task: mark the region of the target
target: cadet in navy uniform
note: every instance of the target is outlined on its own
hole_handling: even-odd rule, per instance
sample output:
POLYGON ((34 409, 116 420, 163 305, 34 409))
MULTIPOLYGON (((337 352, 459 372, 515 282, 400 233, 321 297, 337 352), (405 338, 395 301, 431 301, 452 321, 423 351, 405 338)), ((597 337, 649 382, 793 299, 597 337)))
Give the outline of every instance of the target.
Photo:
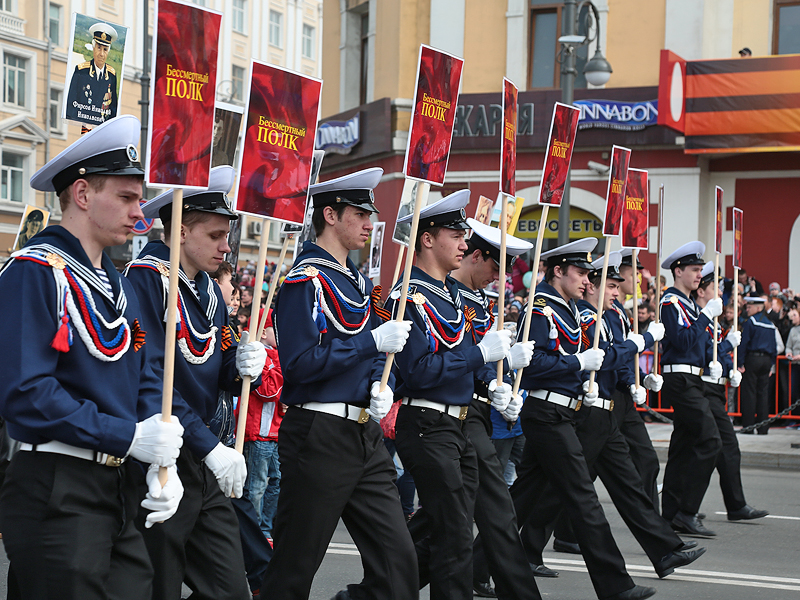
MULTIPOLYGON (((636 585, 629 576, 597 497, 575 428, 576 410, 580 409, 584 375, 601 367, 604 356, 603 350, 585 349, 575 300, 580 299, 588 283, 588 274, 592 269, 590 252, 597 243, 596 239, 588 238, 573 242, 542 254, 547 266, 545 281, 536 287, 529 337, 536 345, 530 366, 522 372, 522 388, 529 391, 520 416, 526 440, 522 463, 511 491, 519 521, 524 524, 533 513, 547 483, 552 485, 573 527, 598 597, 603 599, 628 600, 647 598, 655 594, 655 589, 636 585)), ((521 336, 526 316, 522 315, 519 326, 521 336)))
POLYGON ((89 27, 89 32, 92 37, 92 44, 85 47, 93 52, 92 59, 77 65, 71 79, 67 99, 66 118, 89 124, 99 124, 114 118, 117 112, 117 77, 114 69, 106 62, 111 45, 117 37, 117 31, 107 23, 99 22, 89 27))
MULTIPOLYGON (((420 582, 424 585, 429 575, 431 599, 464 599, 472 596, 472 528, 475 498, 479 478, 476 452, 470 437, 462 427, 475 391, 474 373, 485 365, 503 359, 510 350, 511 334, 507 331, 488 331, 477 345, 467 330, 463 301, 456 281, 447 274, 460 267, 467 245, 463 236, 469 228, 464 219, 468 194, 456 193, 424 208, 420 213, 419 230, 415 241, 416 265, 412 268, 408 298, 400 299, 400 283, 394 286, 386 307, 395 315, 401 302, 407 302, 405 317, 414 323, 405 349, 396 358, 398 377, 397 394, 403 397, 396 421, 396 448, 404 466, 411 471, 424 511, 420 517, 428 520, 424 543, 417 543, 420 560, 420 582)), ((511 399, 511 386, 494 380, 487 392, 495 406, 505 408, 511 399)), ((410 524, 413 536, 416 527, 414 516, 410 524)), ((409 222, 412 214, 397 221, 409 222)))
POLYGON ((11 437, 23 443, 9 466, 0 500, 1 528, 20 596, 26 600, 131 598, 137 600, 150 595, 153 571, 141 535, 132 522, 138 507, 137 481, 143 471, 131 458, 153 465, 146 476, 151 489, 142 506, 157 510, 147 517, 148 526, 169 518, 176 510, 183 491, 174 466, 182 441, 182 428, 174 416, 170 424, 160 421, 161 384, 150 365, 149 352, 156 349, 141 324, 141 309, 131 285, 119 276, 103 248, 124 243, 134 224, 143 216, 138 203, 142 195, 143 172, 135 145, 139 139, 140 123, 135 117, 125 116, 93 130, 59 154, 33 176, 30 185, 37 190, 57 193, 63 213, 61 225, 47 227, 6 263, 0 275, 0 296, 6 317, 0 320, 0 338, 6 346, 0 366, 0 409, 11 437), (169 467, 169 480, 162 491, 157 480, 158 465, 169 467))
POLYGON ((386 353, 402 351, 411 325, 408 321, 383 323, 371 298, 374 290, 347 255, 350 251, 363 249, 373 228, 369 217, 377 212, 372 189, 379 184, 383 169, 373 168, 311 186, 314 210, 312 220, 317 238, 316 243, 306 242, 281 287, 274 314, 275 329, 284 381, 281 401, 289 406, 280 428, 279 445, 282 479, 274 527, 275 552, 267 570, 261 597, 288 600, 307 599, 316 572, 341 517, 361 554, 364 571, 363 582, 338 593, 336 598, 411 599, 418 598, 418 578, 415 554, 394 482, 397 472, 384 444, 378 420, 386 415, 393 402, 393 378, 382 392, 379 387, 386 353))
MULTIPOLYGON (((749 520, 768 516, 768 511, 755 509, 747 504, 743 489, 740 470, 741 462, 741 454, 736 434, 726 410, 727 399, 726 384, 730 383, 731 387, 739 387, 742 377, 741 373, 734 367, 731 352, 741 342, 741 332, 732 332, 723 340, 721 327, 718 331, 718 361, 721 365, 723 376, 715 380, 709 375, 700 376, 704 383, 705 393, 716 422, 722 443, 722 449, 717 458, 716 467, 719 474, 719 482, 727 512, 728 520, 749 520)), ((714 263, 710 261, 705 264, 701 273, 701 282, 694 294, 695 303, 702 309, 713 296, 714 263)), ((706 340, 706 357, 709 361, 713 360, 713 324, 707 328, 708 336, 706 340)), ((722 293, 721 285, 718 292, 722 293)))
MULTIPOLYGON (((504 465, 500 464, 491 436, 492 431, 491 414, 492 402, 489 398, 489 386, 497 374, 497 363, 489 363, 474 373, 475 389, 462 430, 469 438, 476 452, 479 478, 475 506, 474 518, 482 539, 475 549, 477 554, 484 553, 488 569, 481 575, 474 567, 473 584, 480 595, 491 592, 488 582, 490 574, 494 581, 499 598, 540 599, 541 595, 525 558, 511 499, 504 477, 504 465)), ((499 228, 485 225, 473 219, 466 219, 472 230, 467 249, 459 267, 451 275, 458 287, 467 321, 468 333, 476 345, 492 327, 494 318, 483 289, 498 277, 500 256, 501 234, 499 228)), ((515 369, 528 366, 533 350, 533 342, 517 343, 511 348, 509 368, 515 369)), ((517 256, 531 249, 532 244, 507 234, 506 239, 506 268, 509 273, 517 256)), ((495 405, 506 422, 513 423, 518 419, 522 398, 518 396, 506 406, 495 405)), ((469 190, 455 193, 469 197, 469 190)), ((479 564, 482 560, 476 555, 475 564, 479 564)))
MULTIPOLYGON (((235 173, 233 167, 221 166, 211 170, 208 189, 185 191, 180 240, 151 241, 126 269, 125 274, 137 292, 143 308, 143 327, 154 340, 160 352, 156 357, 159 370, 163 370, 166 308, 170 276, 179 277, 178 320, 174 383, 176 394, 173 410, 184 424, 186 445, 177 462, 185 488, 185 494, 177 514, 164 526, 146 530, 145 539, 155 570, 153 599, 174 600, 179 598, 183 581, 192 589, 196 598, 248 600, 251 592, 246 582, 238 522, 229 497, 242 497, 246 469, 243 455, 223 445, 207 426, 216 411, 219 388, 237 394, 241 388, 241 376, 249 375, 258 384, 266 357, 264 346, 243 336, 238 344, 226 326, 228 321, 227 309, 220 288, 206 273, 215 271, 230 248, 227 243, 230 220, 238 218, 230 209, 226 195, 234 185, 235 173), (169 258, 171 243, 180 243, 180 271, 172 268, 169 258)), ((171 189, 142 206, 146 218, 161 217, 166 233, 170 231, 173 193, 171 189)))
POLYGON ((721 365, 709 364, 706 354, 707 329, 722 311, 722 302, 720 298, 711 299, 701 310, 690 297, 700 284, 705 246, 699 240, 682 245, 662 262, 662 268, 672 270, 674 285, 666 290, 662 300, 661 318, 666 330, 662 346, 662 370, 664 382, 662 393, 674 409, 674 428, 671 438, 662 492, 662 514, 679 533, 707 537, 715 536, 714 532, 707 529, 697 515, 722 446, 720 436, 701 377, 705 372, 717 379, 722 375, 721 365))
MULTIPOLYGON (((777 330, 764 309, 765 298, 752 296, 745 299, 748 318, 742 329, 742 342, 738 357, 738 369, 743 373, 740 411, 742 415, 742 426, 747 427, 767 419, 769 415, 768 396, 769 378, 775 368, 777 353, 777 330)), ((768 435, 769 426, 763 426, 755 430, 759 434, 768 435)))

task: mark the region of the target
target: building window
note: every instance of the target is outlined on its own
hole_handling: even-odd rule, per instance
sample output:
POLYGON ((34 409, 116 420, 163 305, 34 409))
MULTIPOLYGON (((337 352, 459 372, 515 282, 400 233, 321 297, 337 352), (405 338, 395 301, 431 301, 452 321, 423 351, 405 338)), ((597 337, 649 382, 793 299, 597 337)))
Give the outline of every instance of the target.
POLYGON ((245 24, 246 0, 233 0, 232 9, 232 30, 243 34, 246 33, 245 24))
POLYGON ((282 49, 282 23, 283 15, 277 11, 270 10, 269 17, 269 44, 282 49))
POLYGON ((368 65, 369 58, 368 44, 369 40, 369 13, 363 13, 361 17, 360 67, 359 88, 359 105, 364 105, 367 101, 367 95, 369 64, 368 65))
POLYGON ((775 0, 774 11, 773 44, 773 54, 789 54, 800 53, 800 1, 796 0, 775 0))
POLYGON ((314 59, 314 27, 304 24, 303 23, 302 40, 302 54, 304 58, 310 59, 314 59))
POLYGON ((5 151, 2 154, 2 166, 0 172, 0 199, 8 201, 23 202, 24 160, 24 156, 5 151))
POLYGON ((198 6, 205 7, 207 6, 206 0, 191 0, 194 4, 198 6))
POLYGON ((3 76, 4 81, 3 88, 3 103, 12 104, 22 108, 26 107, 26 77, 27 59, 12 54, 4 53, 3 76))
POLYGON ((232 89, 231 98, 234 100, 243 101, 244 77, 245 69, 234 64, 232 67, 232 89))
POLYGON ((14 13, 13 8, 13 0, 0 0, 0 11, 3 11, 9 13, 14 13))
POLYGON ((50 131, 58 134, 63 133, 63 123, 61 117, 61 109, 63 94, 62 90, 54 88, 50 88, 49 113, 49 123, 50 131))
MULTIPOLYGON (((561 49, 558 39, 563 33, 562 22, 562 6, 531 9, 530 33, 529 88, 552 88, 560 86, 561 65, 558 61, 564 58, 559 55, 561 49)), ((575 89, 586 88, 587 84, 583 69, 588 59, 588 45, 582 45, 575 50, 577 72, 574 83, 575 89)), ((577 34, 587 36, 589 11, 588 6, 583 6, 578 19, 577 34)), ((596 31, 597 25, 592 17, 592 32, 596 31)), ((532 3, 535 4, 545 4, 544 0, 532 3)))
POLYGON ((51 3, 49 6, 49 28, 48 33, 51 43, 55 46, 61 46, 61 38, 60 34, 61 28, 61 21, 62 7, 56 4, 51 3))

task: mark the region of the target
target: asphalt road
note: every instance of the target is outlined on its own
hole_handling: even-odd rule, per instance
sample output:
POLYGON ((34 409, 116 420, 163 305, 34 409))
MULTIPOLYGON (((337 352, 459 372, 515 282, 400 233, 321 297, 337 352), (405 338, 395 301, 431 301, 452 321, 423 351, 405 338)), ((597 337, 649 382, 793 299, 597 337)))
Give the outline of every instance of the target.
MULTIPOLYGON (((718 533, 717 539, 700 541, 709 551, 691 566, 679 570, 664 580, 658 579, 645 555, 625 526, 600 484, 598 488, 601 501, 630 572, 637 583, 657 587, 657 597, 699 600, 756 600, 796 600, 800 595, 800 472, 787 470, 742 469, 747 500, 753 506, 770 510, 771 516, 756 522, 727 522, 715 474, 702 509, 708 514, 706 525, 718 533)), ((344 526, 340 524, 314 583, 311 598, 315 600, 328 600, 348 583, 360 580, 362 573, 359 555, 344 526)), ((558 579, 536 579, 544 598, 563 600, 592 600, 595 596, 581 557, 549 551, 545 552, 545 564, 561 573, 558 579)), ((3 553, 0 557, 0 598, 5 597, 5 576, 7 562, 3 553)), ((427 590, 422 590, 421 598, 428 600, 427 590)))

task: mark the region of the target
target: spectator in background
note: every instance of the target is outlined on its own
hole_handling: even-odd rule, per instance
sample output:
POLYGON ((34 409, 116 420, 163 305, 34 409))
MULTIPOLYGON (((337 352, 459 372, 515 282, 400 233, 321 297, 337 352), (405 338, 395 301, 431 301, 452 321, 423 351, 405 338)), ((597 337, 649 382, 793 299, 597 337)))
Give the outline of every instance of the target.
POLYGON ((788 317, 792 325, 788 335, 785 350, 786 357, 790 360, 791 378, 791 387, 789 397, 789 404, 795 401, 800 394, 800 311, 795 305, 788 312, 788 317))
POLYGON ((646 332, 649 325, 654 319, 654 311, 652 305, 648 303, 641 303, 638 308, 638 319, 639 333, 642 334, 646 332))
POLYGON ((739 52, 740 59, 741 58, 748 58, 752 56, 752 51, 747 47, 743 47, 739 52))
POLYGON ((521 255, 517 259, 512 266, 511 273, 512 286, 515 294, 519 294, 521 290, 526 289, 523 280, 525 273, 529 272, 530 268, 528 264, 521 255))
POLYGON ((764 289, 761 283, 752 277, 748 277, 747 273, 745 269, 739 269, 739 283, 742 284, 743 288, 740 298, 743 296, 760 296, 764 294, 764 289))
POLYGON ((253 297, 253 287, 242 287, 241 292, 241 308, 248 308, 252 305, 253 297))
POLYGON ((238 312, 240 304, 240 289, 237 287, 235 287, 231 295, 231 301, 228 308, 229 308, 230 323, 238 335, 238 312))

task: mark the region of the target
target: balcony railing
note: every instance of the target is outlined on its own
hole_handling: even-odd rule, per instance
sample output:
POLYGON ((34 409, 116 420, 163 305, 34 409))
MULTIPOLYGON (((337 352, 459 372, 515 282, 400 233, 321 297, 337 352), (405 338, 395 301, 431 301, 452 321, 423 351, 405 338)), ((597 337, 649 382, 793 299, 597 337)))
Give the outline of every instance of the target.
POLYGON ((25 20, 15 15, 4 11, 0 11, 0 31, 18 35, 24 35, 25 31, 24 30, 25 20))

